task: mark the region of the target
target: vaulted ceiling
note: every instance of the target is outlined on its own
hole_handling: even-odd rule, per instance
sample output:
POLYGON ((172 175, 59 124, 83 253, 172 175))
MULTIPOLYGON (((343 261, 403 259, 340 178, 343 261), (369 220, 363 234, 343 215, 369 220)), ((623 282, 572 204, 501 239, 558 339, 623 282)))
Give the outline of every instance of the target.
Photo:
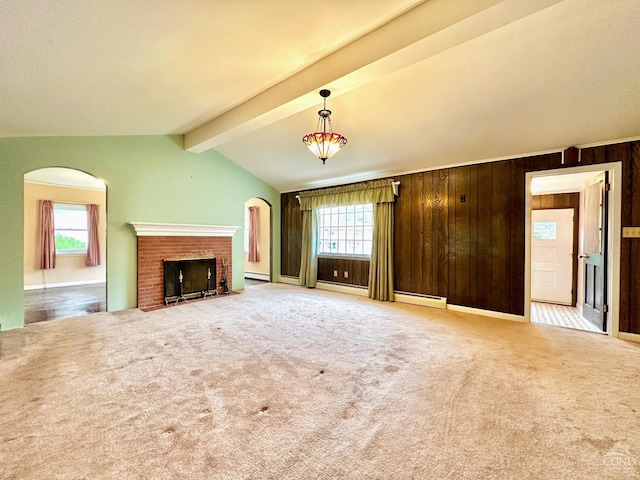
POLYGON ((640 137, 640 3, 636 0, 328 0, 321 3, 289 0, 192 0, 160 2, 156 0, 102 1, 4 0, 0 5, 0 136, 145 135, 184 134, 185 148, 196 154, 212 148, 282 192, 446 166, 562 149, 572 146, 640 137), (328 100, 335 130, 349 138, 346 146, 324 165, 303 146, 301 137, 315 129, 321 87, 333 90, 328 100))

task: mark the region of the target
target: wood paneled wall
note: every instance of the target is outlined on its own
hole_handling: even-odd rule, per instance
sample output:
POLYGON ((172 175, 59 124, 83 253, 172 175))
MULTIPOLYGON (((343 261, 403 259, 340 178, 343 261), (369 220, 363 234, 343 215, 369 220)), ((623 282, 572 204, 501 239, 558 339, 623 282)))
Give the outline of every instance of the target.
MULTIPOLYGON (((399 291, 448 297, 448 303, 520 315, 524 313, 525 201, 525 176, 527 172, 620 161, 623 165, 622 206, 622 226, 640 226, 640 141, 582 149, 579 164, 577 156, 568 156, 564 165, 560 153, 436 170, 394 177, 401 181, 400 194, 395 203, 395 288, 399 291)), ((640 239, 623 239, 621 250, 621 272, 620 330, 640 334, 640 239)), ((301 215, 294 193, 282 194, 282 275, 298 276, 300 261, 301 215)))
MULTIPOLYGON (((623 161, 622 211, 621 226, 640 226, 640 141, 610 147, 599 147, 591 150, 591 155, 586 155, 586 160, 611 161, 623 161)), ((640 334, 640 238, 622 238, 620 256, 620 331, 640 334)))
POLYGON ((448 303, 521 315, 524 311, 524 214, 525 170, 546 169, 558 154, 521 159, 501 161, 413 174, 394 178, 401 181, 400 193, 395 206, 396 230, 396 289, 400 291, 448 297, 448 303))
POLYGON ((575 209, 579 209, 580 205, 580 194, 576 192, 574 193, 553 194, 533 195, 531 205, 532 210, 551 209, 566 209, 570 208, 575 209))
POLYGON ((332 257, 322 257, 318 259, 318 280, 322 281, 331 282, 357 286, 368 286, 369 266, 369 259, 355 259, 332 257), (343 275, 347 272, 347 278, 343 275), (337 276, 333 275, 337 272, 337 276))
POLYGON ((400 193, 394 206, 395 270, 395 287, 396 291, 444 296, 448 290, 448 276, 449 266, 448 249, 449 235, 448 226, 449 202, 448 198, 449 186, 449 170, 439 170, 396 177, 400 182, 400 193))
POLYGON ((301 259, 302 218, 299 202, 296 197, 297 193, 286 193, 281 195, 281 275, 288 276, 298 277, 300 269, 301 259))

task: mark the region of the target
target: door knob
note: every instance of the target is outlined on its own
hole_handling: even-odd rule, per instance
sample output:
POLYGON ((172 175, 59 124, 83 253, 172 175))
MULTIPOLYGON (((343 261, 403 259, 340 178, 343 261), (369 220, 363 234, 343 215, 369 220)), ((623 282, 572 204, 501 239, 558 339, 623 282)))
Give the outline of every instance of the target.
POLYGON ((583 258, 587 259, 591 257, 588 255, 579 255, 579 258, 583 258))

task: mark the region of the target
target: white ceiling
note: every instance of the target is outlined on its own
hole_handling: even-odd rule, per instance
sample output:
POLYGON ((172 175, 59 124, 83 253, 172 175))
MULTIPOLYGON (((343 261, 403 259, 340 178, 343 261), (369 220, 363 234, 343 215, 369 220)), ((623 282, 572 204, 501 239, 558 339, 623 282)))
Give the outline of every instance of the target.
POLYGON ((156 0, 64 1, 4 0, 0 5, 0 136, 185 134, 185 147, 195 153, 213 148, 282 192, 485 160, 518 156, 640 136, 640 28, 639 0, 369 0, 306 2, 298 0, 187 0, 161 3, 156 0), (328 100, 335 130, 348 137, 348 144, 323 166, 302 144, 301 136, 314 130, 321 101, 317 90, 326 87, 334 92, 328 100))
POLYGON ((533 195, 546 194, 569 193, 578 192, 584 189, 586 183, 602 173, 601 171, 588 171, 590 172, 572 173, 566 174, 535 177, 531 179, 531 191, 533 195))

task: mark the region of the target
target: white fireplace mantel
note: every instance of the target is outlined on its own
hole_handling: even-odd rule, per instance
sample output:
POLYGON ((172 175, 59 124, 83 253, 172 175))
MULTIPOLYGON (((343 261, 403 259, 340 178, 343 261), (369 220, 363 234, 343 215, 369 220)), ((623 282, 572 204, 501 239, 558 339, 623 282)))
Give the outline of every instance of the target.
POLYGON ((205 225, 193 224, 154 223, 148 222, 128 222, 134 229, 137 236, 187 236, 210 237, 232 237, 240 227, 236 226, 205 225))

